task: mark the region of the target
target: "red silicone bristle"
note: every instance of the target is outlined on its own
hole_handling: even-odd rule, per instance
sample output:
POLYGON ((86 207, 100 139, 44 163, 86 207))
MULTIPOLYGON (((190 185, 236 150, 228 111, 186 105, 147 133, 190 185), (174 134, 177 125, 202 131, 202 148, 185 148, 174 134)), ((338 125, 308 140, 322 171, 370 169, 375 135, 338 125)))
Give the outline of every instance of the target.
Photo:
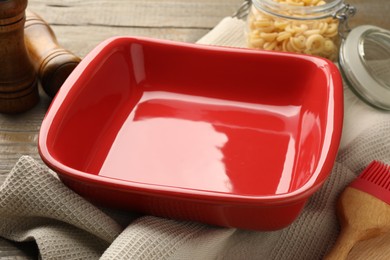
POLYGON ((351 187, 355 188, 372 195, 385 202, 390 204, 390 166, 382 162, 378 161, 373 161, 368 165, 355 181, 350 184, 350 188, 351 187))

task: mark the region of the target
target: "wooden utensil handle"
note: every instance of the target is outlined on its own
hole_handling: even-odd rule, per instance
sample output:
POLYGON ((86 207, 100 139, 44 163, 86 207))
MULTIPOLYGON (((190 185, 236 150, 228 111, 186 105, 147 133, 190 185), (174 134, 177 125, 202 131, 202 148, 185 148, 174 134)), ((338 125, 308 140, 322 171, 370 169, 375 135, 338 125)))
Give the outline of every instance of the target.
POLYGON ((53 31, 46 21, 45 21, 37 14, 29 10, 26 11, 25 36, 26 44, 35 68, 41 81, 42 87, 49 96, 54 97, 57 92, 69 75, 81 60, 81 59, 69 51, 60 46, 53 31))
POLYGON ((329 253, 324 259, 325 260, 345 260, 353 247, 360 239, 360 235, 361 236, 358 232, 354 232, 354 230, 350 228, 343 228, 333 248, 329 253))
POLYGON ((379 259, 390 259, 390 233, 386 233, 382 235, 368 240, 359 242, 356 244, 348 255, 348 260, 356 260, 379 259))
POLYGON ((355 245, 358 242, 378 237, 386 233, 390 232, 390 206, 383 201, 365 192, 351 187, 347 187, 340 196, 337 206, 337 212, 341 227, 341 233, 333 248, 325 258, 327 260, 346 260, 348 255, 355 245))

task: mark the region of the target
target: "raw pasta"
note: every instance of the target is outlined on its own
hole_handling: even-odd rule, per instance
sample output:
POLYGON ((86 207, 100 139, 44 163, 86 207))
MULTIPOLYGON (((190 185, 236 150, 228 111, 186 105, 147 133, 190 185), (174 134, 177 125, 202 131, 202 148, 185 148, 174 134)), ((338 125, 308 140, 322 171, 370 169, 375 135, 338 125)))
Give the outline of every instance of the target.
MULTIPOLYGON (((338 20, 331 17, 323 19, 300 20, 294 19, 288 19, 274 16, 261 12, 252 6, 251 12, 248 18, 248 36, 247 34, 248 47, 260 49, 292 52, 316 55, 324 57, 332 60, 336 60, 338 55, 338 20)), ((319 6, 327 3, 322 0, 272 0, 279 3, 299 6, 319 6)), ((287 16, 292 14, 283 13, 287 16)))

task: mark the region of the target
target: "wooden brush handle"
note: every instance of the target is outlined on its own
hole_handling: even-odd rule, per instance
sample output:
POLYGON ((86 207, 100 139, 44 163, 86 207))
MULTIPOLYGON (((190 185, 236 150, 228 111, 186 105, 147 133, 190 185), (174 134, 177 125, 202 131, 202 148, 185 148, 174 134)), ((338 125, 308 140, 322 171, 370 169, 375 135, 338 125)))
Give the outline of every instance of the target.
POLYGON ((332 251, 327 255, 325 259, 330 260, 341 260, 346 259, 348 255, 357 242, 380 236, 390 231, 390 205, 366 193, 354 188, 347 187, 339 199, 337 209, 338 215, 342 230, 338 239, 332 251))
POLYGON ((390 232, 383 235, 367 240, 359 242, 356 244, 348 255, 348 260, 365 260, 370 259, 381 260, 386 260, 390 259, 390 232))
POLYGON ((26 44, 36 70, 41 81, 42 86, 45 91, 50 97, 54 97, 57 92, 72 71, 79 63, 81 59, 69 51, 60 46, 53 31, 47 23, 39 16, 35 13, 29 10, 26 11, 25 37, 26 44))
POLYGON ((361 240, 361 234, 352 228, 346 228, 342 229, 336 242, 333 248, 329 254, 325 257, 325 260, 343 260, 347 259, 348 255, 352 249, 355 245, 357 243, 361 240))
POLYGON ((9 0, 7 1, 0 1, 0 89, 0 112, 5 113, 16 113, 26 111, 35 105, 39 99, 36 74, 27 52, 24 40, 25 11, 27 4, 27 0, 9 0))

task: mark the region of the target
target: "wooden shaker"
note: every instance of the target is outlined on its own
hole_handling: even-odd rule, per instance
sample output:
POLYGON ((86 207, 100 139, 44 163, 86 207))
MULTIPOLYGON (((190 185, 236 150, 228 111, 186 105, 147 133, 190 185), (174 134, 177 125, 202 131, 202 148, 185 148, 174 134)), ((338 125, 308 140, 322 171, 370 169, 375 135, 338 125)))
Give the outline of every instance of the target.
POLYGON ((0 113, 16 113, 26 111, 35 105, 39 100, 36 73, 30 59, 25 45, 24 36, 25 10, 27 6, 27 0, 2 0, 0 3, 0 113))
POLYGON ((54 97, 68 76, 79 63, 81 59, 59 45, 55 35, 53 31, 47 23, 37 14, 29 10, 26 11, 25 36, 26 44, 42 86, 45 91, 50 97, 54 97))

